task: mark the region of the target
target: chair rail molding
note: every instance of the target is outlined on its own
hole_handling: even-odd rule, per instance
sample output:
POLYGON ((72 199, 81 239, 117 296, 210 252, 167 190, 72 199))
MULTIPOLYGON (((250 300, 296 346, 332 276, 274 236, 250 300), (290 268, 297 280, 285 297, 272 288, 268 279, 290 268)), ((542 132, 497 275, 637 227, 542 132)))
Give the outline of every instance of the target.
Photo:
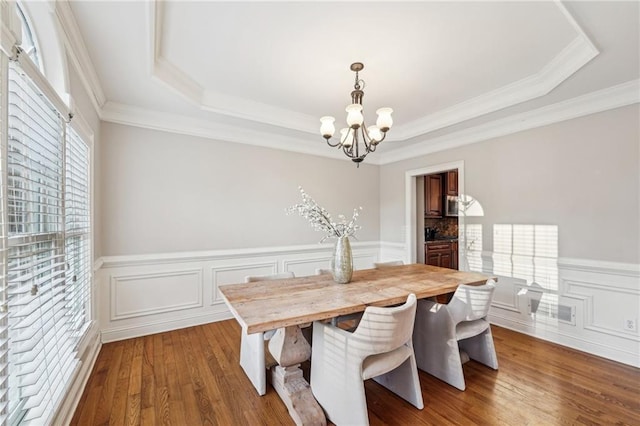
MULTIPOLYGON (((94 262, 97 298, 100 302, 97 308, 103 343, 233 318, 218 291, 218 285, 242 283, 247 275, 265 275, 291 271, 297 276, 314 275, 317 268, 328 268, 333 250, 333 244, 306 245, 150 254, 102 257, 94 262)), ((381 245, 380 241, 352 242, 354 269, 372 268, 374 262, 380 261, 381 245)))
MULTIPOLYGON (((313 275, 316 269, 328 267, 333 250, 333 244, 305 245, 102 257, 94 263, 96 279, 97 306, 102 342, 114 341, 233 318, 218 292, 218 285, 241 283, 247 275, 264 275, 290 271, 298 276, 313 275), (152 298, 117 298, 111 291, 114 279, 119 281, 120 291, 137 293, 142 289, 154 293, 152 298), (182 292, 180 301, 175 299, 176 292, 182 292), (187 299, 200 303, 180 303, 187 299)), ((539 294, 546 294, 538 311, 531 313, 535 290, 527 279, 494 274, 494 252, 484 251, 479 254, 480 261, 474 270, 499 277, 490 314, 492 323, 543 339, 627 364, 640 367, 640 334, 637 330, 640 301, 640 265, 584 259, 557 258, 557 286, 537 290, 539 294), (624 329, 626 319, 635 321, 636 331, 624 329), (564 318, 562 312, 570 314, 571 318, 564 318)), ((398 260, 407 261, 407 244, 388 241, 352 242, 355 269, 372 268, 374 262, 398 260)))

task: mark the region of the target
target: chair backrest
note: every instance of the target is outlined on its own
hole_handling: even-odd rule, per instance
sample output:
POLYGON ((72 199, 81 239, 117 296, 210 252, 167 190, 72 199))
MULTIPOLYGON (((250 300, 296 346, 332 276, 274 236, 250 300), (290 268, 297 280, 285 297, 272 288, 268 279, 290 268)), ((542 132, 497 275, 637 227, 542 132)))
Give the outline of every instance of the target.
POLYGON ((490 308, 495 288, 495 282, 489 279, 486 284, 478 286, 468 285, 459 285, 448 305, 449 311, 455 323, 463 321, 471 321, 487 317, 490 308))
POLYGON ((325 269, 319 268, 315 270, 316 275, 332 275, 332 270, 330 269, 325 269))
POLYGON ((370 306, 366 308, 357 328, 352 334, 353 338, 358 339, 358 348, 361 353, 365 353, 369 355, 388 352, 393 350, 411 341, 413 332, 417 303, 415 294, 410 294, 404 304, 394 307, 376 307, 370 306))
POLYGON ((377 269, 392 266, 404 265, 404 262, 401 260, 395 260, 397 261, 379 262, 375 262, 374 264, 374 268, 377 269))
POLYGON ((294 278, 295 274, 292 272, 284 272, 276 274, 259 276, 245 276, 245 283, 273 280, 277 280, 290 278, 294 278))

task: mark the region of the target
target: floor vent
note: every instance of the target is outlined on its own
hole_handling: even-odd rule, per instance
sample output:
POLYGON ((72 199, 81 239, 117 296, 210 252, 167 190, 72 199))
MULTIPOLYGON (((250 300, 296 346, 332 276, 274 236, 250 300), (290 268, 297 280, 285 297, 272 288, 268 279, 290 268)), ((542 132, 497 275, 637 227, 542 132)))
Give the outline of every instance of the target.
POLYGON ((575 326, 575 306, 563 305, 558 305, 557 313, 558 313, 557 317, 559 321, 561 321, 575 326))
POLYGON ((560 322, 576 326, 575 310, 575 306, 567 305, 561 305, 554 301, 539 300, 532 298, 529 303, 531 313, 556 320, 560 322))

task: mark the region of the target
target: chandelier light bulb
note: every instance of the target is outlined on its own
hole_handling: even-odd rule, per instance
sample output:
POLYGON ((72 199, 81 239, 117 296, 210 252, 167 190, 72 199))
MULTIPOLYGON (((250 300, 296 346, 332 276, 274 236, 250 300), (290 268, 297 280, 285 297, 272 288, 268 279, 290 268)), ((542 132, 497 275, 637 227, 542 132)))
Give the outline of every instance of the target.
POLYGON ((358 104, 351 104, 346 107, 347 117, 347 123, 351 128, 356 129, 360 127, 364 123, 364 118, 362 112, 362 105, 358 104))
POLYGON ((335 118, 330 116, 325 116, 321 118, 320 119, 321 124, 320 131, 321 133, 324 138, 328 139, 332 137, 335 132, 335 125, 334 127, 335 118))
POLYGON ((345 108, 347 115, 346 119, 348 127, 340 129, 340 138, 332 139, 336 130, 334 117, 326 116, 320 118, 321 123, 320 132, 330 147, 341 149, 346 156, 359 166, 366 156, 376 150, 378 145, 385 140, 387 133, 393 123, 391 115, 393 111, 391 108, 381 108, 377 110, 377 118, 376 125, 366 126, 363 111, 363 102, 365 82, 359 76, 359 72, 363 70, 364 64, 360 62, 353 62, 349 69, 355 73, 354 85, 351 94, 351 104, 345 108))
POLYGON ((344 128, 340 130, 341 138, 341 144, 345 147, 350 148, 353 144, 353 133, 349 130, 352 130, 349 128, 344 128))
POLYGON ((391 108, 381 108, 376 111, 378 116, 376 124, 381 131, 386 133, 392 126, 393 122, 391 115, 393 111, 391 108))
POLYGON ((374 145, 381 141, 383 137, 381 132, 379 128, 376 126, 371 125, 367 129, 367 133, 371 140, 374 145))

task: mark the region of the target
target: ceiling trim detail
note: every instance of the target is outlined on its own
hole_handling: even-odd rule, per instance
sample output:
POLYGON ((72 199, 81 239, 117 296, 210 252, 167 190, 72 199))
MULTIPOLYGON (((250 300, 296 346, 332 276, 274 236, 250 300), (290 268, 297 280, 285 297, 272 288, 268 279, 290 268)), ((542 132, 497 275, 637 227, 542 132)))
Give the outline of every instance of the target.
MULTIPOLYGON (((599 52, 583 30, 560 1, 554 2, 577 35, 566 47, 538 72, 515 82, 403 125, 396 125, 388 141, 398 141, 408 139, 512 106, 547 94, 598 55, 599 52)), ((202 109, 224 115, 305 132, 316 135, 318 130, 317 117, 233 96, 225 95, 205 89, 197 83, 177 66, 162 56, 162 35, 165 7, 162 1, 154 0, 149 3, 148 25, 149 48, 152 53, 149 63, 151 74, 155 80, 170 88, 202 109)))
POLYGON ((149 28, 149 50, 151 54, 148 62, 150 74, 154 80, 162 84, 203 110, 237 118, 258 122, 310 133, 316 133, 316 126, 317 118, 297 112, 257 102, 206 90, 177 66, 162 56, 162 39, 165 3, 161 1, 150 1, 149 6, 147 20, 149 28))
MULTIPOLYGON (((407 147, 398 148, 388 152, 381 152, 366 158, 369 164, 382 165, 413 158, 486 140, 591 114, 625 106, 640 102, 640 80, 633 80, 628 82, 571 99, 462 130, 443 136, 431 139, 426 139, 421 143, 407 147)), ((323 144, 310 145, 299 139, 244 129, 238 127, 214 124, 209 121, 149 110, 133 106, 108 102, 103 109, 102 119, 109 122, 174 133, 194 136, 221 141, 226 141, 284 150, 348 161, 339 150, 330 150, 323 144)))
POLYGON ((593 45, 586 35, 582 34, 576 38, 539 72, 493 91, 486 93, 402 126, 394 129, 393 140, 402 140, 414 137, 509 107, 547 94, 599 54, 598 50, 593 45))
POLYGON ((147 20, 150 33, 148 51, 151 54, 148 61, 150 74, 154 80, 162 84, 187 100, 197 105, 201 105, 202 99, 203 88, 176 66, 161 57, 161 39, 163 27, 163 20, 165 4, 163 1, 152 1, 147 4, 149 4, 147 20))
POLYGON ((103 121, 172 133, 195 136, 225 142, 232 142, 319 156, 336 159, 345 159, 339 150, 327 150, 324 141, 313 140, 317 144, 311 145, 307 141, 295 138, 252 130, 245 128, 214 123, 208 120, 196 119, 187 116, 150 110, 134 106, 111 102, 107 102, 103 109, 101 117, 103 121))
POLYGON ((395 150, 381 155, 378 164, 387 164, 450 149, 483 141, 535 128, 633 104, 640 103, 640 80, 633 80, 628 82, 560 102, 522 113, 513 115, 439 137, 426 140, 413 146, 395 150))
POLYGON ((96 111, 99 116, 102 108, 106 102, 106 97, 83 39, 73 13, 67 0, 55 2, 55 16, 63 37, 67 52, 70 57, 84 87, 96 111))

